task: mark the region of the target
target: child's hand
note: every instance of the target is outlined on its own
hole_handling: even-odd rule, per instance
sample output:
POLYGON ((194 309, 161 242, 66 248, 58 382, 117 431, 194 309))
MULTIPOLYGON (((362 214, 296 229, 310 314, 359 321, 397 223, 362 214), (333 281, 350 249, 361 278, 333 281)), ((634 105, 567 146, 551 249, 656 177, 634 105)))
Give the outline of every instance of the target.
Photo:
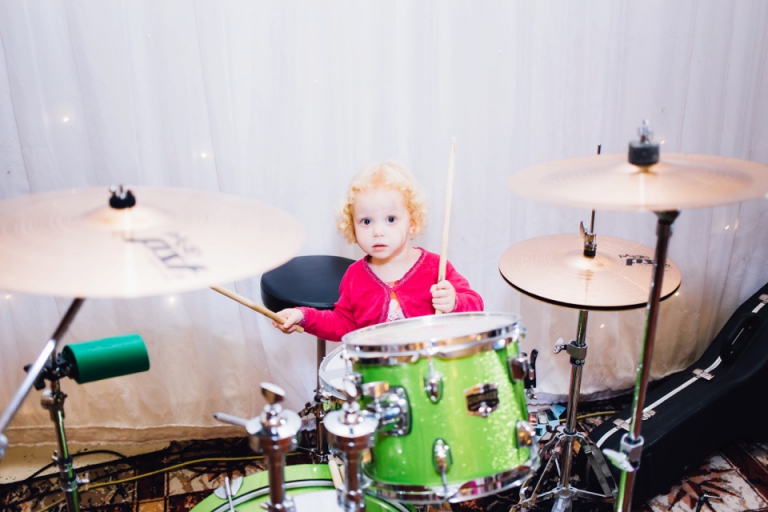
POLYGON ((432 295, 432 304, 434 309, 443 313, 449 313, 454 310, 456 303, 456 293, 452 284, 448 280, 443 280, 431 287, 430 291, 432 295))
POLYGON ((288 308, 275 313, 279 316, 285 319, 285 323, 280 324, 273 320, 272 325, 285 333, 291 333, 296 331, 297 325, 303 320, 304 316, 300 310, 292 308, 288 308))

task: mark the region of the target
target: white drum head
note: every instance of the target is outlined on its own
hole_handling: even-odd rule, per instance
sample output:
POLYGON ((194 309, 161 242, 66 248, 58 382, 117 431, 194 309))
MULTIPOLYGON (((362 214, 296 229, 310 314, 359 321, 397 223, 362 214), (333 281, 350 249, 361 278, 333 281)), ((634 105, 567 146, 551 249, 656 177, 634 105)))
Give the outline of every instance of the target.
POLYGON ((347 365, 343 356, 343 345, 336 348, 325 357, 321 364, 319 371, 320 381, 323 391, 344 401, 345 397, 342 391, 343 387, 343 380, 347 373, 347 365))
POLYGON ((516 340, 524 330, 516 315, 505 313, 496 313, 478 312, 476 313, 457 313, 419 317, 367 327, 349 333, 343 337, 343 342, 347 347, 349 355, 354 359, 362 354, 371 352, 412 354, 425 353, 431 350, 445 348, 452 349, 482 343, 488 340, 509 337, 516 340))

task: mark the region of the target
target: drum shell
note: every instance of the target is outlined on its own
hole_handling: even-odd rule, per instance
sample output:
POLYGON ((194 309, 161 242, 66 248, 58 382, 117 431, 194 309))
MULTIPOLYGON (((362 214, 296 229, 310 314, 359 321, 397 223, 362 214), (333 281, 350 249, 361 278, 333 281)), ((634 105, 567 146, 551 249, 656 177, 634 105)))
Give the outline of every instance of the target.
POLYGON ((434 486, 442 486, 442 478, 433 465, 433 446, 438 437, 450 446, 453 463, 447 474, 447 483, 460 483, 504 472, 524 464, 530 459, 530 449, 517 447, 517 421, 528 421, 523 382, 512 382, 508 369, 507 359, 518 354, 518 343, 513 341, 505 347, 497 350, 491 349, 472 355, 454 358, 432 357, 433 369, 443 375, 443 395, 437 403, 433 403, 424 390, 424 379, 430 374, 428 357, 420 357, 416 362, 391 365, 380 365, 361 360, 353 364, 354 370, 362 375, 363 382, 386 381, 391 386, 402 386, 407 393, 411 416, 411 432, 403 436, 391 436, 377 433, 372 451, 372 460, 365 465, 365 473, 375 481, 394 484, 434 486), (493 384, 497 386, 499 405, 487 418, 469 413, 465 391, 481 384, 493 384))

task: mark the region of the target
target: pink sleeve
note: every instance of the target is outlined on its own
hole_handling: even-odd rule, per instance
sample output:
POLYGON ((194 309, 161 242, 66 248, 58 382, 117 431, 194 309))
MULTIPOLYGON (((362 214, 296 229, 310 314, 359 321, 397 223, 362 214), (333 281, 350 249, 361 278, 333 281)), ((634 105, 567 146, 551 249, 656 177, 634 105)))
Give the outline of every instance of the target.
POLYGON ((457 272, 450 262, 447 262, 446 271, 446 279, 451 282, 456 292, 456 304, 453 312, 464 312, 483 311, 484 305, 482 298, 478 293, 471 289, 467 280, 457 272))
POLYGON ((300 325, 309 333, 321 339, 328 341, 340 341, 343 335, 356 329, 356 324, 352 307, 350 280, 350 269, 343 276, 340 286, 340 297, 332 310, 318 310, 313 308, 303 307, 296 308, 302 311, 304 318, 300 325))

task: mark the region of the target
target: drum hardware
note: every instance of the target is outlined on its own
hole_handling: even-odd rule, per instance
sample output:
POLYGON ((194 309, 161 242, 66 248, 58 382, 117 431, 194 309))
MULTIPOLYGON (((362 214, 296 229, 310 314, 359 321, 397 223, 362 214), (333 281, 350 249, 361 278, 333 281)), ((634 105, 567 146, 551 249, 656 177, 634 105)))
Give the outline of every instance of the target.
MULTIPOLYGON (((450 313, 445 315, 421 317, 367 327, 347 334, 342 341, 355 371, 362 376, 362 395, 378 397, 379 433, 387 429, 381 425, 389 420, 388 403, 407 398, 407 409, 401 403, 394 411, 407 410, 410 423, 408 436, 377 435, 371 449, 371 461, 363 463, 365 475, 372 481, 367 492, 375 496, 400 502, 421 504, 456 503, 497 493, 518 486, 538 466, 538 447, 528 420, 523 382, 512 380, 506 360, 519 356, 518 341, 526 331, 514 315, 503 313, 450 313), (431 389, 442 387, 440 399, 435 402, 424 388, 431 381, 437 384, 431 389), (383 395, 399 388, 403 391, 388 400, 383 395), (467 413, 455 414, 462 407, 467 413)), ((377 403, 366 397, 369 412, 376 413, 377 403)))
MULTIPOLYGON (((619 453, 606 449, 605 454, 622 472, 617 500, 617 510, 630 511, 635 473, 639 468, 644 440, 640 434, 642 416, 650 373, 650 365, 655 338, 660 300, 660 291, 663 281, 669 241, 672 233, 672 224, 679 214, 678 210, 665 212, 655 212, 658 218, 657 227, 657 244, 654 271, 654 276, 652 280, 642 350, 638 363, 638 376, 633 395, 633 411, 630 431, 622 438, 619 453)), ((630 149, 630 163, 632 158, 630 149)))
POLYGON ((364 490, 368 484, 363 474, 362 461, 362 453, 373 445, 375 435, 379 422, 377 418, 365 411, 360 411, 360 406, 356 401, 358 390, 352 382, 345 380, 344 389, 346 400, 341 411, 332 411, 327 415, 325 420, 329 443, 332 448, 341 454, 345 470, 345 478, 341 488, 337 489, 339 505, 344 512, 365 511, 364 490))
POLYGON ((453 461, 449 445, 443 439, 439 438, 435 440, 433 447, 433 465, 435 466, 435 470, 440 474, 442 481, 444 490, 443 494, 445 497, 449 496, 448 484, 447 479, 447 474, 453 464, 453 461))
POLYGON ((214 494, 219 498, 227 500, 229 507, 229 512, 236 512, 232 498, 232 497, 238 493, 243 481, 243 477, 238 477, 230 482, 229 477, 225 475, 225 480, 223 485, 214 490, 214 494))
POLYGON ((523 508, 551 498, 555 499, 552 511, 571 511, 573 498, 581 497, 610 503, 616 500, 616 485, 601 453, 593 441, 587 435, 576 430, 576 419, 583 367, 587 357, 587 345, 585 341, 588 312, 582 309, 579 316, 578 335, 577 339, 568 344, 557 344, 553 352, 556 354, 564 350, 568 353, 572 367, 568 399, 566 410, 566 423, 564 427, 558 427, 555 433, 542 450, 549 458, 537 482, 529 494, 529 481, 521 487, 519 507, 523 508), (570 483, 574 448, 576 441, 582 447, 589 463, 597 476, 603 495, 573 487, 570 483), (553 489, 540 493, 540 487, 558 459, 562 462, 556 467, 559 474, 558 482, 553 489))
MULTIPOLYGON (((55 351, 60 340, 66 332, 83 303, 84 299, 78 298, 73 301, 53 334, 34 363, 28 367, 27 374, 22 383, 12 398, 10 403, 0 418, 0 460, 3 457, 9 445, 4 433, 26 396, 37 381, 48 360, 56 358, 55 351)), ((68 483, 66 487, 72 487, 68 483)))
POLYGON ((620 452, 605 452, 622 470, 617 499, 617 510, 628 511, 631 507, 634 472, 638 469, 643 442, 640 432, 658 318, 659 304, 668 289, 665 282, 673 278, 667 264, 667 252, 673 224, 682 209, 717 206, 762 197, 768 192, 768 166, 761 163, 710 155, 667 154, 661 158, 658 144, 652 143, 649 124, 645 120, 639 130, 640 140, 629 143, 629 153, 591 157, 583 157, 531 167, 515 174, 508 181, 509 186, 520 195, 577 208, 653 211, 657 217, 656 242, 650 286, 645 304, 647 308, 642 347, 637 369, 637 377, 633 397, 631 430, 621 445, 620 452))
POLYGON ((533 349, 529 357, 526 352, 522 352, 520 356, 514 356, 507 359, 507 365, 511 382, 523 381, 527 399, 535 399, 534 390, 536 386, 536 372, 535 367, 538 354, 538 349, 533 349))
MULTIPOLYGON (((64 494, 68 512, 80 512, 79 498, 80 486, 87 490, 89 482, 87 476, 81 477, 76 475, 67 442, 64 421, 65 417, 64 406, 67 395, 61 391, 60 380, 68 376, 80 384, 147 370, 150 366, 143 340, 136 335, 95 341, 64 347, 62 353, 57 354, 55 348, 57 342, 61 337, 82 303, 82 299, 77 299, 70 308, 46 347, 53 347, 49 358, 43 361, 40 368, 36 362, 23 368, 28 373, 25 381, 38 390, 43 390, 41 397, 41 406, 48 411, 56 430, 58 449, 54 451, 53 459, 59 470, 59 485, 64 494), (46 381, 50 382, 50 387, 46 389, 46 381), (93 357, 95 351, 99 356, 93 357)), ((20 395, 19 404, 25 395, 20 395)))
POLYGON ((430 355, 428 361, 429 371, 428 375, 424 377, 424 390, 430 402, 437 404, 441 399, 443 394, 444 384, 444 376, 439 372, 435 371, 433 361, 430 355))
POLYGON ((48 410, 51 418, 56 427, 57 441, 59 449, 54 452, 53 459, 59 469, 59 484, 61 489, 65 494, 68 512, 79 512, 80 508, 79 501, 79 486, 86 486, 90 483, 87 477, 80 478, 74 473, 73 460, 68 449, 64 425, 64 402, 67 396, 61 391, 59 382, 57 377, 51 376, 50 388, 44 391, 41 398, 41 404, 43 408, 48 410))
MULTIPOLYGON (((586 328, 590 309, 623 309, 640 306, 645 299, 642 287, 636 283, 649 279, 650 265, 625 265, 626 261, 637 255, 649 254, 650 249, 612 237, 602 237, 599 250, 594 226, 595 214, 593 209, 589 230, 580 222, 578 235, 555 235, 525 241, 504 252, 500 262, 500 270, 505 279, 518 290, 546 302, 580 308, 576 339, 567 344, 557 342, 553 353, 566 352, 569 356, 571 369, 565 425, 558 427, 542 450, 548 460, 535 482, 533 474, 521 487, 519 507, 527 507, 548 499, 554 499, 553 511, 571 510, 573 499, 582 498, 614 503, 617 496, 617 487, 600 450, 587 436, 577 431, 576 419, 583 369, 587 355, 586 328), (581 446, 600 483, 602 495, 573 487, 571 481, 575 442, 581 446), (556 261, 556 274, 560 286, 556 289, 544 279, 538 281, 530 279, 537 274, 529 263, 543 256, 549 261, 556 261), (542 492, 542 486, 553 470, 557 471, 558 481, 552 489, 542 492), (608 289, 608 284, 618 287, 620 293, 608 289)), ((665 298, 669 297, 680 285, 680 273, 671 262, 665 271, 670 278, 665 289, 665 298)), ((522 368, 511 368, 511 372, 519 374, 522 368)))
POLYGON ((269 512, 295 512, 295 508, 291 497, 286 494, 285 479, 285 455, 297 446, 296 436, 301 426, 301 420, 295 412, 283 409, 280 404, 286 395, 283 389, 273 384, 262 381, 260 385, 262 394, 267 402, 260 416, 247 420, 224 413, 217 413, 213 416, 220 421, 243 427, 251 437, 251 448, 255 451, 264 453, 267 459, 269 477, 270 501, 263 507, 269 512))
POLYGON ((385 381, 368 382, 362 385, 362 396, 372 399, 367 408, 378 419, 379 425, 378 432, 385 436, 404 436, 410 433, 412 417, 406 391, 403 387, 397 386, 390 387, 389 383, 385 381))

